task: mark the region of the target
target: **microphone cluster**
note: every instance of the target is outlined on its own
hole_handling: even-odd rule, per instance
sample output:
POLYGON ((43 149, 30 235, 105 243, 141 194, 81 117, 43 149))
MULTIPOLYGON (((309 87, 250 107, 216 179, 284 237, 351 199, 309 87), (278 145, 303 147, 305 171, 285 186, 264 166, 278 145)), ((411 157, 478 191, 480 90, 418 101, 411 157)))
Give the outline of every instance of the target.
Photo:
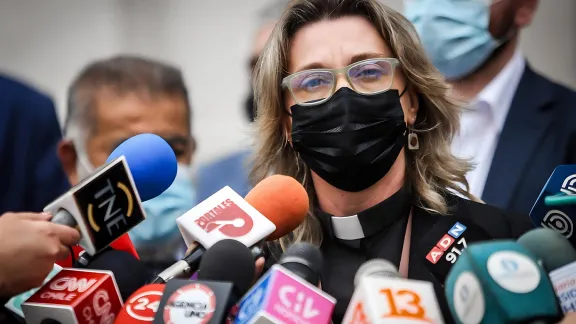
MULTIPOLYGON (((266 253, 266 243, 292 232, 306 217, 309 207, 308 194, 294 178, 277 175, 271 176, 260 183, 244 198, 227 186, 178 218, 177 223, 188 250, 185 257, 152 279, 128 240, 122 249, 113 245, 120 239, 127 238, 127 232, 146 218, 141 205, 142 200, 154 198, 171 185, 176 173, 176 160, 168 144, 154 135, 143 133, 128 140, 111 153, 108 163, 44 209, 56 216, 53 221, 77 228, 82 234, 81 246, 84 251, 74 268, 56 266, 41 287, 13 298, 5 306, 25 319, 27 323, 104 323, 171 323, 254 323, 319 324, 330 323, 337 300, 322 290, 323 257, 318 247, 305 243, 296 243, 289 247, 278 261, 260 276, 256 264, 266 253)), ((356 324, 366 323, 557 323, 566 312, 576 311, 576 252, 565 236, 547 228, 533 229, 516 242, 509 240, 493 240, 482 227, 467 219, 444 217, 422 239, 415 253, 443 287, 451 318, 443 318, 442 303, 436 296, 435 285, 431 282, 402 278, 394 264, 382 259, 369 260, 358 269, 354 281, 355 289, 342 323, 356 324)), ((534 215, 542 216, 544 199, 540 197, 534 215)))

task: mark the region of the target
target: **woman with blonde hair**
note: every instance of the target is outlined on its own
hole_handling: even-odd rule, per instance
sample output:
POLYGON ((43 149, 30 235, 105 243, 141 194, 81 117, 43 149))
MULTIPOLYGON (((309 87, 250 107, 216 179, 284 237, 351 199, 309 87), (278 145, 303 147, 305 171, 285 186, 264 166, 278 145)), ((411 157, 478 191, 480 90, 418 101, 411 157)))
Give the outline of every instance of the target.
POLYGON ((383 258, 395 264, 403 277, 433 281, 446 320, 450 318, 440 282, 431 275, 424 264, 426 257, 412 253, 412 249, 440 218, 466 219, 480 226, 493 238, 516 237, 533 227, 528 217, 513 215, 478 202, 469 194, 465 174, 472 168, 467 162, 456 158, 450 152, 450 142, 458 127, 460 107, 447 96, 449 89, 442 76, 427 59, 412 25, 399 13, 375 0, 294 0, 288 7, 276 27, 257 64, 254 77, 254 89, 257 106, 258 148, 252 175, 256 182, 271 174, 284 174, 294 177, 303 184, 309 194, 311 204, 308 217, 296 231, 280 240, 282 248, 294 242, 305 241, 319 245, 325 257, 321 288, 338 300, 333 318, 336 323, 341 321, 353 291, 353 276, 361 263, 373 258, 383 258))

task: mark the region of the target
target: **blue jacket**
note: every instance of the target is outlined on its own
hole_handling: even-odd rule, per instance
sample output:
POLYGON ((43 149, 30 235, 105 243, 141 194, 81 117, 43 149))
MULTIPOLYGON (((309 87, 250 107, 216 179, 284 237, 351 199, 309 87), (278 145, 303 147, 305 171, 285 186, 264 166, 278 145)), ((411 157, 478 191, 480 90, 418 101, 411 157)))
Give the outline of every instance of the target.
POLYGON ((70 185, 57 156, 57 145, 62 136, 54 105, 51 99, 26 85, 10 78, 0 75, 0 176, 3 184, 0 188, 0 215, 5 212, 32 211, 36 212, 40 211, 50 202, 69 189, 70 185))

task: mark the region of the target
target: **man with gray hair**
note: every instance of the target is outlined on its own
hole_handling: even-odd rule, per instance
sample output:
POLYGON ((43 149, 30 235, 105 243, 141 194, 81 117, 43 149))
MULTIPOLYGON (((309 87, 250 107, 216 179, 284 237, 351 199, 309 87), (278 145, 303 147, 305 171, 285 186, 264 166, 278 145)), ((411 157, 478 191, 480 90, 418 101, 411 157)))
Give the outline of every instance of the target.
POLYGON ((175 251, 182 242, 175 219, 194 206, 196 202, 194 189, 191 182, 190 167, 195 147, 195 141, 191 134, 191 111, 187 89, 180 71, 176 68, 163 63, 135 56, 118 56, 91 63, 82 70, 69 88, 68 97, 67 115, 64 129, 65 135, 58 148, 58 155, 72 185, 76 184, 105 162, 109 154, 121 143, 132 136, 143 133, 152 133, 161 136, 172 146, 179 163, 177 176, 173 184, 161 195, 143 204, 147 219, 129 232, 129 234, 143 261, 158 269, 162 269, 168 266, 177 258, 175 251))
MULTIPOLYGON (((243 150, 236 151, 222 158, 212 162, 199 168, 196 180, 196 184, 199 201, 204 200, 225 186, 229 186, 239 194, 245 196, 249 191, 251 187, 248 177, 250 166, 248 165, 251 152, 248 148, 243 150)), ((275 0, 261 10, 259 25, 252 43, 248 68, 251 75, 260 55, 266 44, 268 39, 271 35, 276 22, 281 16, 288 4, 289 0, 275 0)), ((249 81, 250 85, 250 90, 244 102, 244 107, 246 115, 249 121, 253 122, 256 114, 256 110, 253 91, 251 87, 251 81, 249 81)))

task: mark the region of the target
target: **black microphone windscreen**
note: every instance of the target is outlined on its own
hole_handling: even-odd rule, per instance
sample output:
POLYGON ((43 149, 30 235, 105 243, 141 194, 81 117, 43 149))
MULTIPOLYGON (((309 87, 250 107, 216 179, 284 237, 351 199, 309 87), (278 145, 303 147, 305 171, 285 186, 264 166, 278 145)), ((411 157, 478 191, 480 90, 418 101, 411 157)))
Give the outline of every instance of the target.
POLYGON ((323 258, 319 249, 314 245, 307 243, 296 243, 291 245, 283 255, 278 263, 295 274, 316 286, 320 280, 320 276, 323 266, 323 258))
POLYGON ((116 250, 109 250, 94 257, 87 266, 86 269, 101 270, 106 270, 111 271, 114 275, 115 280, 123 300, 126 301, 136 290, 145 285, 151 280, 152 275, 149 269, 140 261, 128 252, 116 250))
POLYGON ((253 282, 256 270, 254 257, 248 248, 242 243, 238 241, 230 239, 225 239, 216 243, 205 252, 199 265, 198 276, 198 280, 208 280, 230 282, 233 284, 238 296, 244 295, 248 290, 253 282))

